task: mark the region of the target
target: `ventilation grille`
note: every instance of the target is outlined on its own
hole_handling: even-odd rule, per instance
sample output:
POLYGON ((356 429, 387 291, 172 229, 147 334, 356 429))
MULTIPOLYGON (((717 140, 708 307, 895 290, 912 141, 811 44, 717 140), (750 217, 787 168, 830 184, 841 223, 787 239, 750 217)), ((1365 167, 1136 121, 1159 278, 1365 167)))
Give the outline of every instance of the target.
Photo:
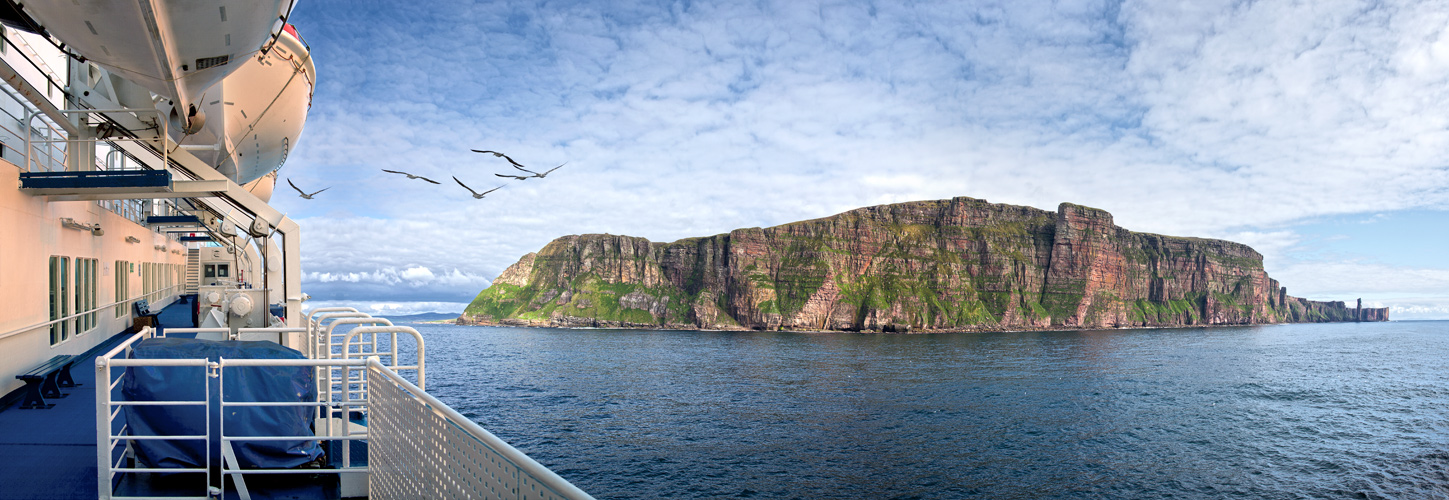
POLYGON ((220 56, 205 58, 201 58, 197 59, 195 65, 197 70, 204 70, 213 67, 225 65, 229 62, 229 54, 220 56))

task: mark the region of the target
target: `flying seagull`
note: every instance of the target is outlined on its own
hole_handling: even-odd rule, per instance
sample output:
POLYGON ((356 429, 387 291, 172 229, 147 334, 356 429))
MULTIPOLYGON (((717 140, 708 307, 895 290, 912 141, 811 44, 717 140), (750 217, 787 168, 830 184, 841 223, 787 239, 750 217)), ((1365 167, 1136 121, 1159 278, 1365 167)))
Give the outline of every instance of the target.
POLYGON ((542 173, 534 173, 536 174, 532 177, 543 178, 548 174, 567 164, 567 162, 565 162, 557 166, 542 173))
POLYGON ((459 180, 454 176, 454 180, 461 186, 468 190, 472 195, 476 199, 482 199, 488 194, 501 188, 505 186, 500 186, 484 192, 483 193, 479 193, 473 190, 467 186, 459 180))
POLYGON ((308 194, 299 188, 293 183, 288 179, 287 181, 299 194, 301 198, 309 200, 313 199, 313 195, 314 196, 330 188, 330 187, 308 194))
POLYGON ((536 175, 537 173, 525 168, 520 164, 504 154, 499 152, 488 150, 476 150, 471 150, 480 153, 491 154, 505 159, 516 169, 536 175))
POLYGON ((429 182, 433 184, 440 184, 440 183, 427 178, 422 176, 411 174, 405 172, 382 169, 382 171, 390 173, 406 175, 410 179, 421 179, 425 181, 429 182))
POLYGON ((537 174, 530 176, 524 176, 501 174, 494 174, 497 176, 507 178, 511 178, 519 180, 526 180, 537 176, 537 174))

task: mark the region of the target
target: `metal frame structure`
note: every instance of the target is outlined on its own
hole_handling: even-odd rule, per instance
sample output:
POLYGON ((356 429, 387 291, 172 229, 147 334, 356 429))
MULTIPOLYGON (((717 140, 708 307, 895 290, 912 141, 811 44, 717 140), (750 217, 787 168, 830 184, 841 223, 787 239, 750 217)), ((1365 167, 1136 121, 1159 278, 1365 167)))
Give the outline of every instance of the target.
MULTIPOLYGON (((145 328, 96 359, 97 381, 105 381, 105 388, 96 391, 97 445, 97 490, 99 499, 136 498, 113 495, 112 488, 118 474, 192 472, 205 475, 207 488, 198 496, 169 498, 211 499, 222 496, 228 476, 242 500, 252 498, 244 477, 251 475, 300 474, 367 474, 367 496, 377 499, 410 498, 482 498, 544 500, 591 500, 592 497, 424 391, 394 370, 416 369, 419 381, 424 379, 423 337, 410 327, 364 326, 347 333, 337 357, 287 360, 218 359, 126 359, 136 342, 156 336, 155 329, 145 328), (219 407, 313 407, 318 420, 331 423, 335 414, 363 413, 367 425, 347 424, 338 429, 328 424, 304 440, 368 443, 368 464, 352 465, 350 445, 342 446, 341 469, 240 469, 232 443, 250 441, 298 441, 300 436, 237 436, 227 434, 225 410, 219 416, 221 456, 214 457, 208 448, 204 469, 123 467, 128 450, 117 457, 118 447, 136 440, 212 440, 211 415, 207 411, 205 434, 178 436, 138 436, 129 434, 129 427, 115 428, 114 421, 123 406, 210 406, 214 378, 219 407), (309 367, 325 370, 360 371, 362 376, 348 382, 357 386, 357 391, 343 391, 337 400, 323 400, 319 383, 314 401, 226 401, 227 367, 309 367), (113 372, 141 366, 199 367, 205 380, 206 398, 202 400, 160 401, 128 401, 112 397, 129 371, 113 372), (417 366, 398 366, 397 333, 407 333, 417 341, 417 366), (346 347, 369 345, 352 340, 391 332, 389 351, 353 353, 346 347), (393 357, 390 367, 378 355, 393 357), (365 359, 350 358, 350 354, 366 355, 365 359), (219 477, 211 472, 219 464, 219 477)), ((290 333, 291 328, 249 329, 249 333, 290 333)), ((310 337, 318 334, 321 328, 308 328, 310 337)), ((197 329, 173 329, 179 332, 197 329)))
MULTIPOLYGON (((35 116, 46 115, 47 129, 60 128, 52 132, 65 132, 65 140, 57 140, 51 132, 41 143, 89 144, 103 141, 146 168, 157 170, 169 170, 181 175, 184 179, 172 182, 186 187, 183 191, 159 193, 45 192, 35 194, 56 201, 130 199, 188 198, 216 213, 236 214, 238 226, 262 238, 271 238, 273 234, 281 234, 283 284, 281 292, 288 326, 300 327, 302 295, 300 289, 300 227, 293 221, 185 150, 167 135, 167 120, 158 120, 155 137, 145 136, 99 139, 90 137, 70 118, 94 115, 135 120, 135 113, 160 113, 154 109, 60 109, 46 98, 5 61, 0 60, 0 77, 20 94, 34 109, 27 109, 24 123, 26 140, 25 171, 29 169, 33 158, 31 124, 35 116)), ((66 151, 62 165, 71 170, 83 169, 73 151, 66 151)), ((89 163, 93 169, 94 158, 89 163)))

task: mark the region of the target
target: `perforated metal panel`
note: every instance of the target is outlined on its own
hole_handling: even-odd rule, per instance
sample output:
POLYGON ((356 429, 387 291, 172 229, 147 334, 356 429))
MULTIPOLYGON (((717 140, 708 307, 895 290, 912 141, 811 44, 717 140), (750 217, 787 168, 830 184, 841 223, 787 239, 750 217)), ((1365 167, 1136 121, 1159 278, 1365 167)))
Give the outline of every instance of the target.
POLYGON ((552 491, 480 440, 377 371, 370 369, 368 373, 369 399, 369 497, 375 499, 428 499, 447 498, 561 500, 567 498, 552 491))

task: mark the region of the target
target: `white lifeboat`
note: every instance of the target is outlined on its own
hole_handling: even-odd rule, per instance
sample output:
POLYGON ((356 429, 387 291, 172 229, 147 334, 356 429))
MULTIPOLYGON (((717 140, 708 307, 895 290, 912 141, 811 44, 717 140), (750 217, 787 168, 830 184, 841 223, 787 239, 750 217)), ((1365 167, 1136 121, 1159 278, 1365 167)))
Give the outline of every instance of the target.
POLYGON ((273 171, 250 183, 241 186, 264 203, 269 203, 273 193, 277 179, 277 172, 273 171))
POLYGON ((182 0, 159 0, 132 2, 105 0, 36 0, 23 2, 23 10, 73 50, 114 74, 137 83, 174 104, 173 120, 189 131, 199 128, 204 119, 199 110, 202 94, 235 71, 255 53, 262 51, 281 35, 294 0, 219 0, 202 2, 182 0))
POLYGON ((207 91, 202 105, 206 116, 223 118, 211 123, 194 134, 183 137, 179 142, 196 156, 239 184, 251 183, 282 167, 301 133, 310 107, 315 78, 315 69, 308 48, 291 25, 287 26, 270 51, 250 57, 216 87, 207 91))

